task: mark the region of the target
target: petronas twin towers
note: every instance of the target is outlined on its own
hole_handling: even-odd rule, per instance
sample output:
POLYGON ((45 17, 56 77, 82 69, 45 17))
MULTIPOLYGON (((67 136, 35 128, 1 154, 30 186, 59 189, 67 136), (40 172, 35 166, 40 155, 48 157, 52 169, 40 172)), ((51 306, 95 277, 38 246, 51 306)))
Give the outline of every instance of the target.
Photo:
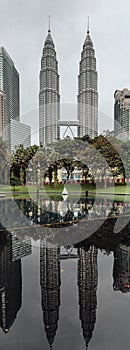
MULTIPOLYGON (((60 100, 59 85, 58 62, 56 56, 55 46, 54 45, 49 24, 48 34, 44 44, 41 61, 40 80, 39 105, 39 137, 40 145, 46 146, 47 144, 52 142, 60 138, 60 100)), ((88 134, 92 139, 98 135, 98 100, 97 77, 95 52, 94 50, 92 41, 89 34, 89 28, 88 26, 87 35, 83 47, 81 55, 81 59, 79 67, 78 84, 77 109, 77 115, 78 137, 81 137, 88 134)), ((70 123, 71 126, 71 120, 70 123)))
POLYGON ((60 103, 59 86, 58 63, 56 58, 56 54, 54 45, 51 34, 50 27, 49 28, 47 37, 45 41, 42 56, 41 62, 40 81, 39 105, 39 139, 40 143, 44 146, 48 143, 52 142, 59 138, 59 128, 58 123, 60 116, 60 103))

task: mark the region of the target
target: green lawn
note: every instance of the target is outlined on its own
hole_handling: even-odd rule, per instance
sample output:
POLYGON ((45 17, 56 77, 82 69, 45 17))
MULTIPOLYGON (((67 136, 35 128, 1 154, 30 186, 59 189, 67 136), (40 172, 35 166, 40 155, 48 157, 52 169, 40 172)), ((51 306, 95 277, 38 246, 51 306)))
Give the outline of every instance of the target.
MULTIPOLYGON (((42 187, 38 188, 39 187, 35 186, 31 185, 33 186, 0 186, 0 194, 2 194, 4 193, 6 197, 10 197, 13 193, 13 196, 20 198, 20 197, 25 198, 36 198, 37 194, 41 195, 46 198, 49 194, 49 197, 56 196, 60 195, 61 197, 64 187, 64 185, 58 185, 56 189, 54 186, 55 185, 46 185, 42 187)), ((95 186, 93 186, 90 184, 86 185, 86 184, 79 185, 81 184, 67 184, 65 185, 69 193, 70 192, 73 196, 76 195, 78 193, 84 196, 85 195, 85 191, 88 190, 88 192, 92 192, 95 193, 95 186)))

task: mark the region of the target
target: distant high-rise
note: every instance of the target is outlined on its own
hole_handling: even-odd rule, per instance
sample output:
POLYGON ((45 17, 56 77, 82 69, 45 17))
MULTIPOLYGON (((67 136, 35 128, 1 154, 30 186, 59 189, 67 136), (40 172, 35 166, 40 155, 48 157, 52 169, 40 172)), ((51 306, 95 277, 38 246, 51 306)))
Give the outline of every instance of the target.
MULTIPOLYGON (((4 93, 6 100, 5 105, 6 103, 6 114, 4 117, 6 121, 6 133, 5 138, 8 144, 10 145, 11 141, 10 140, 10 122, 11 118, 14 119, 19 120, 19 75, 14 65, 14 63, 11 58, 3 47, 1 47, 0 50, 0 91, 4 93)), ((1 119, 1 114, 0 117, 1 119)))
POLYGON ((96 62, 95 53, 92 41, 89 34, 89 24, 88 26, 87 35, 84 43, 83 48, 81 55, 81 59, 79 68, 78 85, 78 94, 77 99, 78 107, 77 111, 79 123, 78 132, 78 136, 81 137, 85 135, 89 135, 92 139, 98 135, 98 90, 97 83, 98 77, 96 69, 96 62))
POLYGON ((39 104, 39 138, 40 144, 44 146, 48 143, 52 142, 59 138, 59 132, 58 121, 60 117, 60 103, 59 86, 58 63, 56 57, 56 53, 55 48, 51 34, 50 23, 49 24, 48 34, 44 44, 41 61, 40 80, 39 104))
POLYGON ((11 142, 11 150, 12 152, 16 150, 19 146, 19 145, 23 145, 26 148, 31 146, 31 127, 28 125, 22 123, 16 120, 12 119, 11 120, 10 126, 11 142))
POLYGON ((115 100, 114 109, 114 133, 116 137, 122 140, 130 140, 130 90, 126 89, 121 90, 116 90, 114 96, 115 100))

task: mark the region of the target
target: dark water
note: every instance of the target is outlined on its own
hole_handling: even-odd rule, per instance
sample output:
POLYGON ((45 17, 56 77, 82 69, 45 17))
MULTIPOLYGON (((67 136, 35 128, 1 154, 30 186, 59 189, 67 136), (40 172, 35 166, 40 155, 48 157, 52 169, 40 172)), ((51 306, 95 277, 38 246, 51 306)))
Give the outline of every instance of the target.
MULTIPOLYGON (((106 350, 126 350, 130 348, 130 333, 129 329, 130 315, 130 247, 129 226, 120 233, 115 234, 110 220, 105 231, 105 224, 96 232, 88 237, 86 231, 86 239, 81 241, 79 232, 79 242, 71 246, 63 247, 45 235, 39 237, 31 238, 26 227, 24 237, 12 230, 1 231, 0 248, 0 342, 1 350, 32 349, 44 349, 69 350, 73 349, 106 350)), ((30 226, 35 221, 40 222, 39 218, 41 214, 39 210, 33 207, 33 203, 25 200, 17 203, 20 209, 30 219, 30 226)), ((63 219, 65 212, 60 208, 58 212, 57 202, 52 210, 55 203, 51 203, 51 211, 47 210, 45 202, 43 211, 51 212, 50 217, 54 218, 52 214, 60 215, 63 219)), ((82 210, 73 210, 76 218, 80 214, 87 217, 93 207, 92 203, 87 202, 87 210, 81 205, 82 210)), ((107 203, 107 210, 114 208, 129 212, 129 204, 116 203, 107 203)), ((2 201, 0 209, 10 210, 12 212, 13 204, 9 201, 2 201)), ((101 202, 97 211, 102 216, 100 208, 106 208, 106 203, 101 202)), ((13 217, 18 224, 18 217, 13 217)), ((7 217, 7 221, 11 226, 11 222, 7 217)))

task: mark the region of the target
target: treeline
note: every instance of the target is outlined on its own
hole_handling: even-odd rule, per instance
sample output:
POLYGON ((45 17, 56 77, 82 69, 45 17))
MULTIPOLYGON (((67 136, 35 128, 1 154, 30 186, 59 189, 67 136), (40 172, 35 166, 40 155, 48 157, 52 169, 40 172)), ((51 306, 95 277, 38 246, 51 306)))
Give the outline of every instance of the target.
POLYGON ((58 140, 54 143, 50 144, 45 147, 35 145, 25 149, 21 144, 17 149, 10 157, 3 142, 1 140, 0 160, 1 164, 0 175, 0 184, 6 184, 9 182, 13 185, 24 185, 28 182, 42 185, 47 177, 52 185, 52 178, 56 187, 58 180, 58 170, 65 167, 67 174, 67 179, 73 179, 74 168, 82 170, 82 177, 85 181, 89 175, 93 181, 97 181, 102 178, 104 182, 111 177, 115 178, 119 175, 123 177, 125 182, 126 178, 130 178, 130 141, 123 142, 109 135, 105 137, 101 135, 92 140, 87 136, 80 138, 71 139, 69 138, 58 140))

